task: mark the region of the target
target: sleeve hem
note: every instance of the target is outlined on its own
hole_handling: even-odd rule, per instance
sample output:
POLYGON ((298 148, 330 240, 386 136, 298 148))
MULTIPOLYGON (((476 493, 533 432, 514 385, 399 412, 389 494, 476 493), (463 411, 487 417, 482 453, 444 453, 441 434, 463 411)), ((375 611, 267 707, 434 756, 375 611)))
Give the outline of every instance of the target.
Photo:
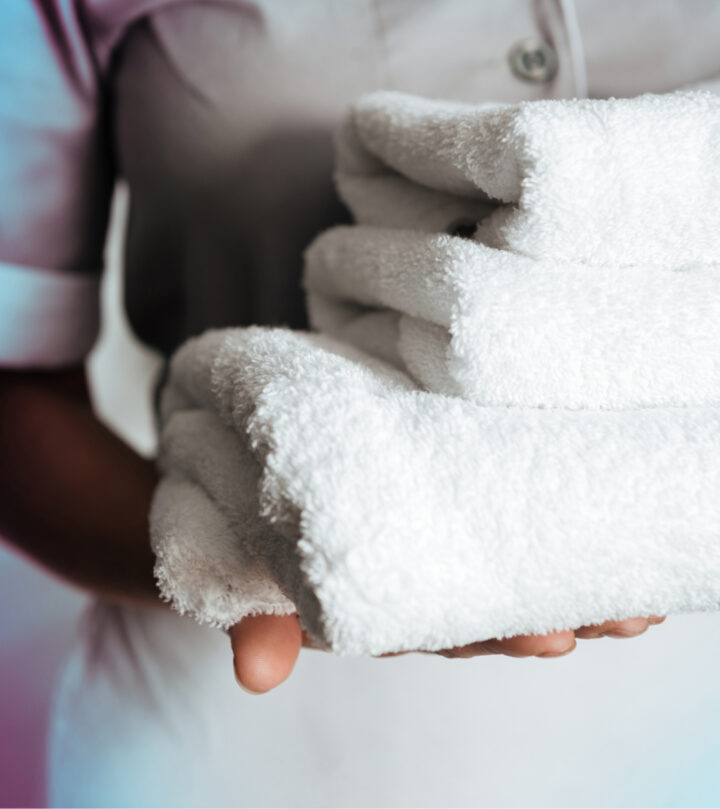
POLYGON ((81 274, 18 266, 0 262, 0 368, 44 368, 63 367, 82 362, 92 348, 99 332, 99 276, 81 274))

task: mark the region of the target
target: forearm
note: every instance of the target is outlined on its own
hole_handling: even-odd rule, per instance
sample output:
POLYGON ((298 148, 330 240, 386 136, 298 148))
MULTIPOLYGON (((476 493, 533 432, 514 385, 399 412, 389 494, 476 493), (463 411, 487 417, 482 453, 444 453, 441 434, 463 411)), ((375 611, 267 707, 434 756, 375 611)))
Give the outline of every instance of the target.
POLYGON ((159 603, 152 573, 153 557, 149 544, 148 513, 156 481, 155 465, 139 456, 97 420, 92 411, 82 370, 62 373, 1 373, 0 383, 0 535, 47 568, 71 582, 108 598, 136 603, 159 603))

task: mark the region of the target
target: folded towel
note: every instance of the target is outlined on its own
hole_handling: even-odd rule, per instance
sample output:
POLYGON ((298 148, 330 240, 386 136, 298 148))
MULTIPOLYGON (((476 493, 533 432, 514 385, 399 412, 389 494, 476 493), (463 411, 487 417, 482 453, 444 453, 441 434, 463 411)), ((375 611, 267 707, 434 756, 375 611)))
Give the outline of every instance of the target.
POLYGON ((622 100, 470 106, 381 93, 356 104, 338 139, 338 184, 361 225, 337 229, 319 238, 307 253, 306 285, 313 324, 326 333, 312 335, 274 329, 231 329, 190 340, 174 357, 162 404, 161 465, 164 475, 153 504, 151 525, 160 589, 177 609, 224 628, 249 614, 297 612, 315 641, 340 654, 440 649, 496 637, 542 632, 646 614, 716 609, 720 606, 720 370, 718 342, 720 232, 712 209, 719 185, 718 98, 696 92, 622 100))
POLYGON ((720 599, 720 409, 698 407, 595 411, 481 407, 462 399, 418 391, 406 374, 326 336, 252 328, 212 332, 188 342, 175 356, 163 402, 162 462, 166 477, 153 504, 151 522, 160 586, 167 597, 200 620, 226 626, 252 610, 287 611, 292 600, 311 635, 334 652, 349 654, 444 648, 488 638, 548 631, 632 616, 718 608, 720 599), (209 530, 192 504, 209 502, 209 530))
MULTIPOLYGON (((283 595, 266 569, 264 562, 250 553, 247 533, 240 532, 218 508, 200 485, 175 469, 161 479, 154 496, 151 520, 156 558, 155 573, 160 591, 178 612, 195 616, 202 622, 221 628, 230 627, 245 616, 260 614, 290 614, 296 612, 295 604, 283 595)), ((243 522, 252 525, 256 532, 271 536, 272 531, 258 520, 255 501, 255 510, 250 506, 243 514, 243 522)), ((249 483, 235 487, 237 494, 250 499, 256 490, 257 478, 254 487, 249 483)), ((201 449, 208 432, 188 437, 194 452, 201 449)), ((181 426, 188 428, 197 426, 188 421, 181 426)))
POLYGON ((306 252, 305 279, 312 326, 405 369, 427 390, 465 397, 479 404, 583 408, 615 408, 678 405, 720 405, 720 264, 686 264, 673 268, 646 264, 590 266, 575 262, 529 258, 456 237, 365 226, 335 228, 320 236, 306 252))
POLYGON ((270 576, 256 547, 276 541, 273 530, 259 519, 257 485, 261 470, 244 441, 220 424, 221 440, 213 440, 215 418, 210 411, 197 407, 202 402, 212 409, 212 400, 209 395, 210 371, 223 337, 217 333, 188 345, 172 364, 172 382, 164 388, 161 406, 162 431, 159 464, 162 476, 154 495, 151 513, 151 531, 156 559, 155 573, 161 593, 182 614, 191 614, 212 625, 226 629, 247 615, 294 613, 295 605, 283 595, 270 576), (211 497, 206 481, 224 480, 232 487, 225 500, 211 497), (185 460, 191 454, 192 464, 185 460))
POLYGON ((377 92, 364 97, 353 106, 338 139, 338 187, 359 223, 388 227, 444 231, 459 219, 482 220, 474 238, 488 245, 535 257, 550 257, 596 264, 652 264, 675 266, 716 261, 720 252, 720 96, 704 91, 686 91, 663 95, 646 95, 631 99, 546 101, 476 105, 430 100, 395 92, 377 92))

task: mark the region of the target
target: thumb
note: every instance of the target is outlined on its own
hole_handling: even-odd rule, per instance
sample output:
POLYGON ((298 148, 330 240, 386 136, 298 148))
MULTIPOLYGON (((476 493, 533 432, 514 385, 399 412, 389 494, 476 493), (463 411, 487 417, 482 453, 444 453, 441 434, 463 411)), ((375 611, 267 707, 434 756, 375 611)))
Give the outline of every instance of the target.
POLYGON ((291 673, 298 657, 302 643, 302 631, 297 615, 266 615, 248 616, 229 630, 234 658, 234 668, 237 681, 246 690, 254 694, 264 693, 274 688, 284 681, 291 673))

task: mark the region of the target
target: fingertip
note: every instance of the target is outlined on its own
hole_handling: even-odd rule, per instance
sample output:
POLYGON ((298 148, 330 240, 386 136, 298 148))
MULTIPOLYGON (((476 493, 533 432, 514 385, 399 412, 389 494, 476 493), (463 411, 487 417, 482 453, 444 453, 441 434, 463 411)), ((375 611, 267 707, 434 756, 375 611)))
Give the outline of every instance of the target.
POLYGON ((575 648, 575 637, 572 630, 552 632, 544 635, 532 635, 518 636, 505 639, 497 643, 497 651, 506 655, 518 657, 556 657, 566 654, 575 648))
POLYGON ((253 694, 260 694, 268 692, 286 680, 291 673, 298 657, 302 643, 302 631, 296 615, 259 615, 246 618, 230 629, 231 642, 234 655, 233 663, 236 681, 246 692, 253 694))
POLYGON ((542 658, 551 658, 560 657, 568 654, 576 648, 577 642, 574 632, 570 631, 554 633, 551 636, 545 636, 546 644, 546 648, 536 656, 542 658))
POLYGON ((649 627, 649 623, 648 619, 642 617, 638 617, 614 622, 604 630, 602 634, 607 637, 623 639, 637 636, 644 633, 649 627))
POLYGON ((642 634, 652 625, 660 624, 665 620, 664 616, 651 615, 647 617, 638 617, 621 620, 611 620, 600 624, 584 626, 575 630, 576 637, 583 639, 608 637, 613 638, 627 638, 636 637, 642 634))
POLYGON ((573 630, 564 630, 549 633, 543 636, 538 639, 541 645, 541 650, 536 652, 536 656, 545 658, 562 656, 574 650, 576 646, 576 639, 573 630))
POLYGON ((259 695, 267 692, 263 691, 258 691, 250 689, 242 680, 240 675, 238 673, 238 662, 236 657, 234 655, 233 660, 233 667, 236 681, 239 687, 249 695, 259 695))

